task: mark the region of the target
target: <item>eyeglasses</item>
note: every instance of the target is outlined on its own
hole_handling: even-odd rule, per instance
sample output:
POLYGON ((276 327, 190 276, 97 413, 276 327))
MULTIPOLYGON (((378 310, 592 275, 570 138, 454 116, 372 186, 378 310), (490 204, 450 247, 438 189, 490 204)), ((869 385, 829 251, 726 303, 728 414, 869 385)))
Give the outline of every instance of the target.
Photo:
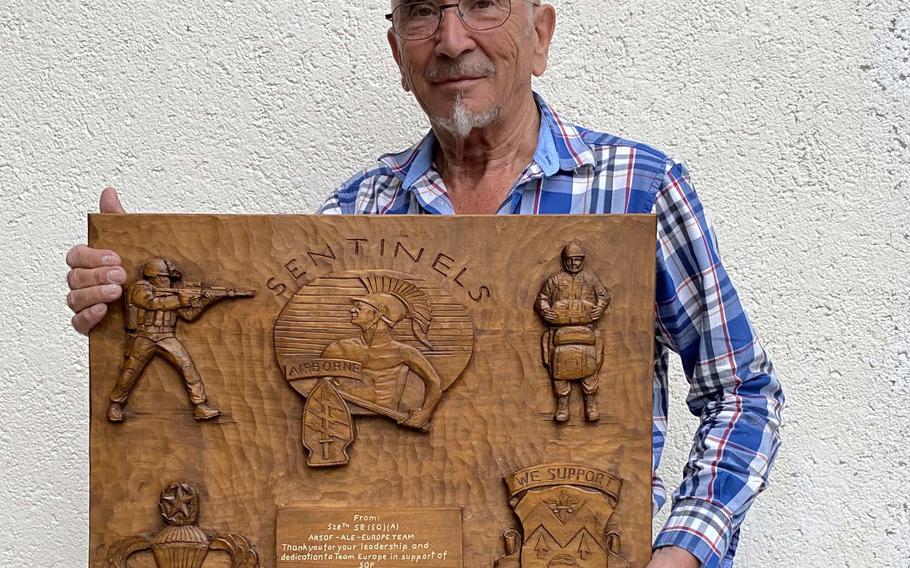
MULTIPOLYGON (((456 8, 460 19, 466 27, 475 31, 486 31, 502 26, 509 19, 512 9, 512 0, 460 0, 459 2, 441 5, 431 1, 417 0, 406 0, 385 17, 391 22, 394 33, 405 40, 422 40, 433 36, 441 25, 444 9, 456 8)), ((538 1, 529 0, 531 5, 536 7, 540 5, 538 1)))

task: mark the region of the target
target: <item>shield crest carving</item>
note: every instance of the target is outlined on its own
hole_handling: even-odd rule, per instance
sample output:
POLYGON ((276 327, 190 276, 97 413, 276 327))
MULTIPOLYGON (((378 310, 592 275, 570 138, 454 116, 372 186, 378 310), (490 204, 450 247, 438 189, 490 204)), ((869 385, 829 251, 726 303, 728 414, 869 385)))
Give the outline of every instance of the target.
POLYGON ((521 522, 521 530, 519 536, 513 531, 506 532, 507 554, 495 563, 496 568, 608 568, 615 565, 620 567, 619 534, 608 527, 619 500, 622 480, 598 468, 571 464, 544 464, 516 472, 506 478, 513 510, 521 522))

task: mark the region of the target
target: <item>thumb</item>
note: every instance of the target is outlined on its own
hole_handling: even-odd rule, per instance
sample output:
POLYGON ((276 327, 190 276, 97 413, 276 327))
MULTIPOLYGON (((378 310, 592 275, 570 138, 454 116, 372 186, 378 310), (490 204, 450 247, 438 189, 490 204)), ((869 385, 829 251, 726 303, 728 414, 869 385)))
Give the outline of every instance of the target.
POLYGON ((108 187, 103 190, 100 199, 100 213, 126 213, 120 201, 117 191, 112 187, 108 187))

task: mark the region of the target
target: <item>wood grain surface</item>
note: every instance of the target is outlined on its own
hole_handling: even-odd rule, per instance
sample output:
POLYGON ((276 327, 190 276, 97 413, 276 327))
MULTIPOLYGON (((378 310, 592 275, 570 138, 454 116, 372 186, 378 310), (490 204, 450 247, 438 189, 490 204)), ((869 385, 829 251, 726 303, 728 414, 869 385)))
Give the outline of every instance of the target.
MULTIPOLYGON (((160 492, 175 480, 198 487, 200 502, 198 525, 204 532, 242 534, 257 549, 262 567, 276 567, 276 519, 280 508, 296 507, 388 510, 437 508, 462 510, 464 567, 488 567, 505 554, 502 532, 522 528, 504 478, 515 472, 546 463, 576 464, 607 472, 622 482, 609 527, 622 536, 622 556, 634 567, 644 567, 651 554, 651 397, 654 293, 655 221, 653 216, 366 217, 179 215, 90 215, 89 245, 117 250, 133 283, 147 260, 164 256, 181 269, 184 280, 256 291, 255 297, 214 303, 195 321, 178 321, 176 331, 204 381, 208 402, 224 414, 212 420, 194 420, 192 405, 180 374, 160 356, 152 359, 130 394, 122 424, 107 420, 109 396, 118 379, 128 337, 122 309, 112 309, 90 337, 91 422, 90 427, 90 567, 103 567, 109 545, 132 534, 153 535, 165 527, 157 508, 160 492), (287 379, 287 362, 300 355, 319 356, 330 344, 339 345, 361 332, 349 315, 351 300, 369 293, 360 276, 383 273, 414 283, 437 309, 423 345, 407 320, 393 326, 392 338, 400 350, 430 362, 444 389, 426 433, 352 404, 355 440, 348 448, 349 464, 333 467, 309 468, 302 440, 304 397, 314 385, 287 379), (573 386, 569 422, 555 423, 552 382, 542 360, 541 337, 547 329, 534 304, 546 279, 562 269, 560 252, 574 240, 586 249, 585 270, 597 276, 611 294, 610 304, 595 329, 603 345, 597 422, 585 422, 579 388, 573 386)), ((406 414, 418 409, 428 387, 411 362, 397 405, 406 414)), ((224 554, 211 554, 204 566, 231 566, 224 554)), ((156 566, 150 555, 136 555, 129 566, 156 566)))

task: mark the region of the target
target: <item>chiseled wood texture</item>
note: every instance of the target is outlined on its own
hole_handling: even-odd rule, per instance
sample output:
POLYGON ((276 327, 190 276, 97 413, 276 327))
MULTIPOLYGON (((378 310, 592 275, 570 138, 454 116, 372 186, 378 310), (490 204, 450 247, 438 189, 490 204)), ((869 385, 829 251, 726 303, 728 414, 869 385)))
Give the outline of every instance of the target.
MULTIPOLYGON (((180 267, 186 280, 256 290, 256 297, 215 304, 195 322, 179 322, 177 332, 203 377, 210 403, 224 413, 214 420, 196 421, 180 375, 160 357, 153 359, 130 396, 123 424, 112 424, 106 417, 109 393, 117 379, 126 339, 122 310, 115 308, 91 334, 90 567, 102 567, 108 545, 131 534, 156 534, 164 525, 156 508, 160 492, 171 482, 182 481, 198 487, 202 503, 198 525, 245 536, 258 551, 263 567, 275 566, 275 518, 280 507, 463 508, 464 566, 486 567, 505 554, 502 531, 521 527, 510 506, 504 477, 521 469, 552 462, 585 465, 607 471, 624 481, 610 526, 621 531, 624 557, 635 567, 644 567, 651 552, 651 387, 653 332, 655 221, 653 216, 365 217, 165 215, 91 215, 89 221, 89 244, 118 251, 133 282, 147 259, 164 256, 180 267), (338 273, 382 270, 411 275, 454 299, 469 313, 474 330, 473 352, 465 370, 443 394, 427 433, 402 427, 385 417, 354 415, 356 441, 348 448, 351 463, 340 467, 308 468, 300 434, 305 399, 285 380, 273 343, 273 330, 281 312, 300 285, 338 273), (579 389, 573 386, 570 422, 553 422, 554 399, 549 376, 541 358, 541 334, 547 329, 533 306, 544 280, 561 269, 560 250, 573 240, 582 243, 587 253, 585 269, 597 275, 611 293, 611 303, 596 327, 604 346, 598 422, 585 422, 579 389), (418 263, 411 258, 424 248, 418 263)), ((151 558, 136 556, 131 567, 154 566, 151 558)), ((205 566, 229 566, 225 558, 214 556, 205 566)))

